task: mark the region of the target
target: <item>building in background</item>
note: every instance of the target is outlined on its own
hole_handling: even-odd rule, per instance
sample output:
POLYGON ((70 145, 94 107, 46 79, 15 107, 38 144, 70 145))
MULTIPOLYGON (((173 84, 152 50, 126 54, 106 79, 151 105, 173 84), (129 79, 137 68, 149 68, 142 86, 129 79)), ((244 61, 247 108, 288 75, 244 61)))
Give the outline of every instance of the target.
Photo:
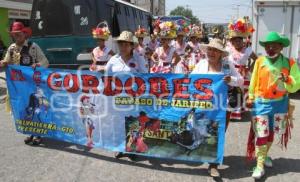
POLYGON ((31 13, 32 3, 33 0, 1 0, 0 3, 0 34, 1 38, 6 46, 11 42, 9 34, 9 28, 12 22, 16 21, 20 21, 24 23, 25 25, 29 25, 29 21, 31 13))
POLYGON ((131 3, 144 9, 145 9, 150 12, 155 16, 165 16, 165 0, 124 0, 131 3))

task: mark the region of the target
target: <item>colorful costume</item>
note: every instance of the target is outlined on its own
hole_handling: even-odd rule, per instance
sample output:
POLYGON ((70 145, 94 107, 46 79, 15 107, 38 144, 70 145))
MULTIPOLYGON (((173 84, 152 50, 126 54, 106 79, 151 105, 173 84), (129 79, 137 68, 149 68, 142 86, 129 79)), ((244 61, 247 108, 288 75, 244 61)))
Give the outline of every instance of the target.
MULTIPOLYGON (((293 93, 300 89, 300 74, 298 66, 294 59, 289 59, 280 54, 277 59, 272 61, 269 57, 261 57, 256 61, 251 80, 249 91, 249 98, 254 104, 252 114, 252 124, 249 136, 247 150, 247 155, 248 159, 254 159, 254 150, 256 153, 257 165, 252 176, 255 178, 260 178, 264 173, 264 165, 272 165, 271 161, 267 154, 272 144, 274 138, 274 134, 277 134, 281 136, 281 144, 286 146, 289 138, 290 132, 289 123, 287 122, 288 118, 288 105, 289 107, 288 92, 293 93), (285 75, 285 80, 282 79, 282 74, 285 75)), ((281 37, 275 32, 271 32, 267 37, 267 41, 259 41, 262 46, 268 43, 275 42, 279 43, 286 47, 290 44, 288 38, 281 37)))
MULTIPOLYGON (((102 48, 98 47, 94 48, 92 52, 93 62, 93 63, 90 68, 91 71, 102 71, 110 58, 111 58, 113 54, 111 49, 106 46, 105 46, 102 48), (95 64, 97 65, 94 65, 95 64)), ((97 28, 96 28, 92 30, 92 34, 94 39, 99 39, 105 41, 109 40, 110 32, 106 23, 105 22, 98 24, 97 28), (102 24, 104 24, 104 27, 101 28, 98 26, 102 24)))
MULTIPOLYGON (((173 58, 175 54, 176 56, 176 51, 174 47, 170 45, 166 51, 163 47, 158 47, 155 51, 154 53, 157 57, 158 58, 154 65, 152 67, 150 71, 152 73, 168 73, 172 72, 174 61, 173 63, 173 58)), ((155 25, 154 34, 159 36, 160 38, 167 39, 172 39, 176 38, 177 35, 176 30, 176 24, 172 22, 160 22, 159 20, 155 22, 154 27, 155 25)))
MULTIPOLYGON (((140 25, 139 27, 135 33, 135 36, 143 41, 146 36, 148 36, 147 30, 146 29, 141 27, 140 25)), ((134 52, 140 56, 144 57, 145 55, 146 49, 145 51, 145 46, 144 44, 140 44, 140 42, 134 50, 134 52)))
POLYGON ((160 47, 156 49, 155 52, 158 56, 158 61, 156 65, 155 63, 151 69, 151 73, 168 73, 172 72, 172 62, 174 53, 176 52, 174 47, 169 47, 169 48, 166 52, 163 47, 160 47))
MULTIPOLYGON (((242 96, 243 100, 247 100, 248 89, 250 82, 251 75, 250 71, 248 67, 248 61, 250 57, 253 52, 251 48, 252 47, 246 47, 246 46, 240 51, 236 50, 234 46, 229 43, 229 44, 226 49, 228 50, 229 54, 228 59, 233 62, 235 67, 240 74, 244 77, 244 83, 242 87, 240 87, 242 91, 242 96)), ((229 24, 229 38, 231 39, 237 37, 239 37, 245 39, 251 34, 254 32, 253 26, 250 23, 247 17, 242 18, 244 19, 239 19, 238 21, 229 24)), ((242 107, 243 102, 231 111, 230 119, 241 120, 242 118, 242 111, 246 109, 242 107)))

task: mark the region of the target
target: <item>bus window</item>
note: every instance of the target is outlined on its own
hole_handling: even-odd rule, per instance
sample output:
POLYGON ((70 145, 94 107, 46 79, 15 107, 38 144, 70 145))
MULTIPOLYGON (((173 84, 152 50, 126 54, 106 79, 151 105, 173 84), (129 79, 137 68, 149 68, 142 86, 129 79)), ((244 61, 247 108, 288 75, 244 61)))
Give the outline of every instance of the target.
POLYGON ((35 0, 33 4, 33 8, 31 18, 31 24, 33 32, 33 36, 64 35, 68 35, 73 33, 72 30, 72 26, 71 9, 72 1, 70 0, 35 0))
POLYGON ((96 27, 99 22, 96 22, 95 17, 96 19, 96 8, 95 1, 93 0, 74 0, 73 12, 74 20, 74 34, 77 35, 90 35, 93 28, 96 27))

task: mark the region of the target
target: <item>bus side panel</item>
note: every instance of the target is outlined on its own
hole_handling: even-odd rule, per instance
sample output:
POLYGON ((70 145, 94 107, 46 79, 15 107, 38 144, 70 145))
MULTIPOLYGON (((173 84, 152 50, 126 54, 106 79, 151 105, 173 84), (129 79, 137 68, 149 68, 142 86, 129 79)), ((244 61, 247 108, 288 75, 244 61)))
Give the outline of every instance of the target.
POLYGON ((69 65, 86 64, 90 64, 90 61, 80 62, 77 61, 77 59, 78 53, 83 52, 87 52, 85 53, 91 52, 91 49, 96 46, 96 43, 91 36, 81 36, 83 37, 76 36, 74 37, 69 36, 65 37, 58 37, 36 38, 32 38, 32 41, 37 43, 41 48, 49 61, 50 64, 57 65, 57 64, 62 65, 69 65))

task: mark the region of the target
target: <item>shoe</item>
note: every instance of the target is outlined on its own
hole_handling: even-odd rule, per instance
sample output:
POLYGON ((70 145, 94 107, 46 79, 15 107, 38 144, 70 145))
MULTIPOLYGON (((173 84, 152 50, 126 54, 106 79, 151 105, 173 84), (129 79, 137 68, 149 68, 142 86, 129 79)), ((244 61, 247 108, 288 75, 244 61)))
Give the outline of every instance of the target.
POLYGON ((35 145, 40 145, 42 141, 42 139, 39 135, 38 137, 33 138, 32 144, 35 145))
POLYGON ((220 174, 217 168, 217 166, 211 165, 210 164, 208 171, 209 175, 212 177, 220 177, 220 174))
POLYGON ((29 143, 33 142, 33 138, 35 137, 32 136, 28 136, 30 137, 25 138, 24 142, 25 144, 29 144, 29 143))
POLYGON ((115 158, 118 159, 123 158, 121 157, 125 157, 124 153, 120 152, 116 152, 115 154, 115 158))
POLYGON ((265 173, 264 169, 263 169, 256 167, 255 166, 254 172, 253 170, 252 177, 255 179, 260 179, 265 173))
POLYGON ((274 166, 273 165, 271 157, 268 157, 268 155, 265 159, 265 163, 264 164, 265 166, 270 168, 274 166))

